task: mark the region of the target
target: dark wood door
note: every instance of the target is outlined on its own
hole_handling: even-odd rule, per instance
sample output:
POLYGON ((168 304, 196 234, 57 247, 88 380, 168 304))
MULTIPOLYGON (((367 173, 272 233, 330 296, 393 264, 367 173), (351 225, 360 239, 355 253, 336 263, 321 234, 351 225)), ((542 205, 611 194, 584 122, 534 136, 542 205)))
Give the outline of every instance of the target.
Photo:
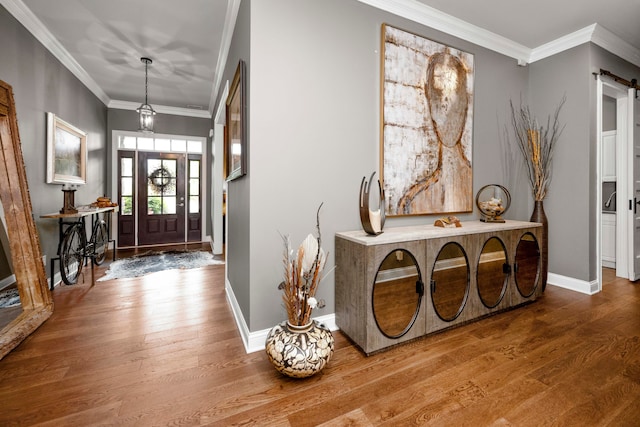
POLYGON ((185 242, 185 169, 186 155, 175 153, 138 152, 138 169, 139 173, 138 188, 138 244, 143 245, 176 243, 185 242))

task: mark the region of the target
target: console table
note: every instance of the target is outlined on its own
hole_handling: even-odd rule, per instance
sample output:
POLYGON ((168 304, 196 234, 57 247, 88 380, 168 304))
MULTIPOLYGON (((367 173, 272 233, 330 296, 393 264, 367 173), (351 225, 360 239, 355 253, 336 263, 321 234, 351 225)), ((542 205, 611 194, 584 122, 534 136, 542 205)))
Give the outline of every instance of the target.
MULTIPOLYGON (((116 261, 116 240, 111 238, 111 217, 113 213, 119 211, 117 206, 111 207, 95 208, 87 208, 81 209, 76 213, 53 213, 41 215, 40 218, 58 219, 59 229, 59 238, 57 252, 58 257, 52 257, 50 261, 51 281, 50 290, 54 290, 54 277, 55 261, 60 261, 61 249, 61 245, 66 231, 65 227, 69 228, 78 225, 80 226, 81 233, 83 233, 86 239, 87 230, 86 226, 86 218, 91 216, 91 226, 88 230, 92 231, 95 223, 100 220, 101 213, 106 224, 108 240, 107 245, 112 243, 113 253, 113 260, 116 261)), ((92 275, 93 273, 93 261, 92 263, 92 275)), ((63 275, 63 281, 65 280, 63 275)))
POLYGON ((335 233, 336 284, 335 288, 336 322, 340 329, 368 355, 386 348, 426 335, 534 301, 542 291, 540 283, 542 225, 537 223, 508 220, 504 223, 464 222, 460 228, 443 228, 430 225, 392 228, 377 236, 368 235, 363 230, 335 233))

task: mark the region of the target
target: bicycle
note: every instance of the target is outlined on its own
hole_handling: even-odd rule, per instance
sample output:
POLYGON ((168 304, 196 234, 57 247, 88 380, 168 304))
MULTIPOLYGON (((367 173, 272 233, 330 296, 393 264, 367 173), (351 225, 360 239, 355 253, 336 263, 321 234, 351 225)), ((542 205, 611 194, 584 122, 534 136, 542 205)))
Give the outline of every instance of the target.
POLYGON ((89 241, 87 241, 85 223, 83 218, 79 218, 77 222, 72 223, 65 232, 61 241, 59 254, 60 260, 60 269, 61 277, 65 284, 72 285, 76 283, 87 258, 91 258, 94 265, 99 266, 104 262, 107 253, 109 241, 109 235, 106 221, 102 219, 95 221, 89 241))

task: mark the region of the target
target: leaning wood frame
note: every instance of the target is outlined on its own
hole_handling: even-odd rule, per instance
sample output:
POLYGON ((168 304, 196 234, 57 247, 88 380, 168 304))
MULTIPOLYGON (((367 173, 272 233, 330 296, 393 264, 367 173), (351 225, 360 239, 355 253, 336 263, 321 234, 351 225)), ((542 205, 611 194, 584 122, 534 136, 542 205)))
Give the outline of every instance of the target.
POLYGON ((6 355, 44 322, 53 313, 53 304, 46 277, 40 244, 33 216, 17 123, 13 94, 11 86, 0 80, 0 198, 4 210, 11 252, 11 258, 23 312, 0 332, 0 359, 6 355))

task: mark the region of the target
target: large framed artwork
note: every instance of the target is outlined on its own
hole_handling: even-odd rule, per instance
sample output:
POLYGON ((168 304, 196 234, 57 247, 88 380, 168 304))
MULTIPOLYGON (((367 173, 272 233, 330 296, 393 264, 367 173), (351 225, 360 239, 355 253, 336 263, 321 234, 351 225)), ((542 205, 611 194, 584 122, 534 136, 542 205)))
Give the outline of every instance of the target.
POLYGON ((230 181, 246 175, 246 152, 247 148, 246 137, 246 131, 247 127, 246 118, 246 74, 244 61, 240 60, 233 79, 226 102, 225 156, 225 168, 226 180, 230 181))
POLYGON ((474 59, 473 55, 411 33, 383 24, 382 29, 382 44, 381 167, 386 198, 386 215, 391 216, 416 215, 473 211, 472 154, 474 59))
POLYGON ((54 113, 47 112, 47 183, 56 184, 86 184, 87 145, 87 133, 81 130, 56 116, 54 113))

